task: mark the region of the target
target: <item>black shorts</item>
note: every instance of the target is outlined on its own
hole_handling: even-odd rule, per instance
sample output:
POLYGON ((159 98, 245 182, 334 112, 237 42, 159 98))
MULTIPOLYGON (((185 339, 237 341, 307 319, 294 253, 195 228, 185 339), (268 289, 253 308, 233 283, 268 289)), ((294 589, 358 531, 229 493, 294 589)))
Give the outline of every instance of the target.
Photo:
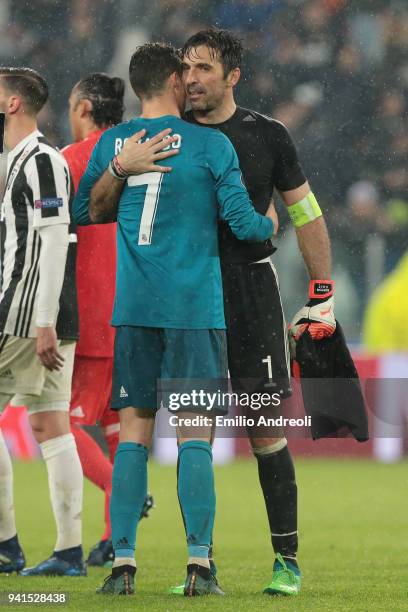
POLYGON ((260 392, 279 393, 282 398, 291 396, 289 351, 285 318, 283 313, 276 271, 271 261, 250 264, 222 263, 222 275, 224 294, 224 303, 227 333, 228 361, 232 387, 235 393, 247 393, 260 392))

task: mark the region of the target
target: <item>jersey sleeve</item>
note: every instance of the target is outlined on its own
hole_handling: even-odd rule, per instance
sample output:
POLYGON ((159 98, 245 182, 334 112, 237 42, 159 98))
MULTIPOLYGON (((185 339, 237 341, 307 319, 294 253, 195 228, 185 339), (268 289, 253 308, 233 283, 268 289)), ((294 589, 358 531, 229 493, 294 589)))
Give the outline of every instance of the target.
POLYGON ((95 146, 85 171, 79 183, 78 189, 75 196, 73 204, 73 219, 76 224, 81 225, 89 225, 92 223, 89 215, 88 209, 90 194, 93 186, 102 175, 106 169, 106 165, 103 164, 102 157, 102 149, 103 135, 95 146))
POLYGON ((298 158, 296 147, 292 138, 286 126, 279 122, 274 120, 269 126, 271 145, 271 150, 275 151, 276 161, 274 180, 275 187, 280 191, 286 191, 298 188, 306 182, 306 178, 298 158))
POLYGON ((64 159, 59 153, 51 154, 47 152, 40 152, 27 162, 26 173, 26 177, 28 186, 32 191, 33 211, 33 227, 38 228, 45 226, 61 224, 70 224, 69 200, 70 186, 70 177, 68 168, 64 159))
POLYGON ((81 161, 76 154, 75 147, 69 145, 60 150, 68 165, 71 175, 74 187, 75 192, 77 191, 79 183, 81 176, 81 161))
POLYGON ((211 129, 206 145, 206 161, 214 179, 217 198, 219 204, 220 218, 228 223, 232 231, 237 238, 242 240, 261 241, 270 238, 273 232, 273 223, 270 219, 256 212, 253 206, 248 193, 243 183, 242 176, 235 150, 228 138, 220 132, 211 129))

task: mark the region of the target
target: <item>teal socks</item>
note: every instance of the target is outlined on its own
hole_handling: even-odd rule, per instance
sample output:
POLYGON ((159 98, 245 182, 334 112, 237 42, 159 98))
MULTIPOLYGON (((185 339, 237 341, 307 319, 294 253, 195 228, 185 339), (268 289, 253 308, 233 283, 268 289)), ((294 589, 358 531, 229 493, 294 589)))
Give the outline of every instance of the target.
POLYGON ((147 491, 147 469, 148 449, 142 445, 132 442, 123 442, 118 445, 115 457, 112 480, 112 492, 110 510, 112 529, 112 540, 115 553, 115 557, 134 557, 136 541, 136 530, 147 491))
POLYGON ((212 449, 209 442, 191 440, 181 444, 179 448, 178 475, 178 494, 186 529, 188 549, 190 557, 208 558, 208 553, 212 536, 215 513, 216 497, 215 499, 214 479, 212 461, 212 449))

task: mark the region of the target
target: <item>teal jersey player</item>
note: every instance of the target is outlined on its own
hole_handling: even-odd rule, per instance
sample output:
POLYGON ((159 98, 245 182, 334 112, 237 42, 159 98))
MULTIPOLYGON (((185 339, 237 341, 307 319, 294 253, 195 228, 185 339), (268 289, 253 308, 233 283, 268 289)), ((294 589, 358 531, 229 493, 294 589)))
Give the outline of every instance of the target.
POLYGON ((143 116, 104 132, 96 146, 74 203, 74 218, 78 224, 89 223, 88 201, 92 220, 100 222, 117 217, 117 277, 113 323, 116 329, 111 408, 120 411, 121 440, 115 456, 110 510, 115 558, 110 575, 98 591, 102 595, 133 593, 136 569, 135 556, 138 519, 147 491, 147 459, 152 440, 159 390, 169 389, 183 399, 179 414, 205 413, 204 425, 192 429, 182 419, 177 428, 178 448, 178 494, 185 523, 188 555, 185 595, 223 594, 210 572, 208 558, 215 513, 215 497, 211 442, 213 434, 211 419, 216 412, 227 408, 194 404, 193 394, 198 379, 217 387, 227 378, 226 339, 218 245, 217 220, 224 219, 238 238, 259 241, 269 238, 273 231, 273 221, 255 212, 242 181, 236 154, 230 141, 220 132, 192 125, 180 119, 179 114, 185 103, 185 90, 182 80, 183 66, 180 56, 173 47, 157 43, 149 43, 137 48, 130 61, 129 76, 132 87, 141 102, 143 116), (171 130, 168 146, 177 148, 178 154, 166 159, 170 172, 132 173, 135 149, 145 151, 150 147, 138 144, 137 138, 161 138, 171 130))
POLYGON ((169 115, 152 119, 137 118, 114 127, 103 133, 94 150, 86 171, 81 181, 74 203, 74 219, 79 224, 89 224, 88 204, 91 188, 106 169, 111 159, 119 153, 126 139, 142 129, 146 130, 146 139, 169 127, 177 138, 170 146, 179 148, 179 154, 167 160, 173 171, 167 174, 154 172, 128 177, 120 198, 118 209, 117 251, 118 255, 115 305, 112 322, 114 326, 135 326, 186 329, 225 329, 220 267, 218 255, 217 218, 225 220, 239 239, 261 241, 271 237, 274 225, 270 219, 255 212, 246 189, 243 184, 236 154, 232 144, 221 132, 192 125, 175 116, 169 115))

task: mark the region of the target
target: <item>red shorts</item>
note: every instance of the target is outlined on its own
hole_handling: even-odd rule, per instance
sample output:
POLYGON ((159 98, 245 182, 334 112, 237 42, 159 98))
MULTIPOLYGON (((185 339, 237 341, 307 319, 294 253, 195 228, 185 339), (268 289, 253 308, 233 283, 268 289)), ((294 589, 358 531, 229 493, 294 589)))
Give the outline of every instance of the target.
POLYGON ((71 423, 79 425, 94 425, 98 422, 104 427, 109 427, 119 423, 119 417, 118 412, 111 409, 112 376, 113 362, 113 357, 91 357, 76 355, 74 365, 72 383, 72 395, 70 407, 70 419, 71 423))

